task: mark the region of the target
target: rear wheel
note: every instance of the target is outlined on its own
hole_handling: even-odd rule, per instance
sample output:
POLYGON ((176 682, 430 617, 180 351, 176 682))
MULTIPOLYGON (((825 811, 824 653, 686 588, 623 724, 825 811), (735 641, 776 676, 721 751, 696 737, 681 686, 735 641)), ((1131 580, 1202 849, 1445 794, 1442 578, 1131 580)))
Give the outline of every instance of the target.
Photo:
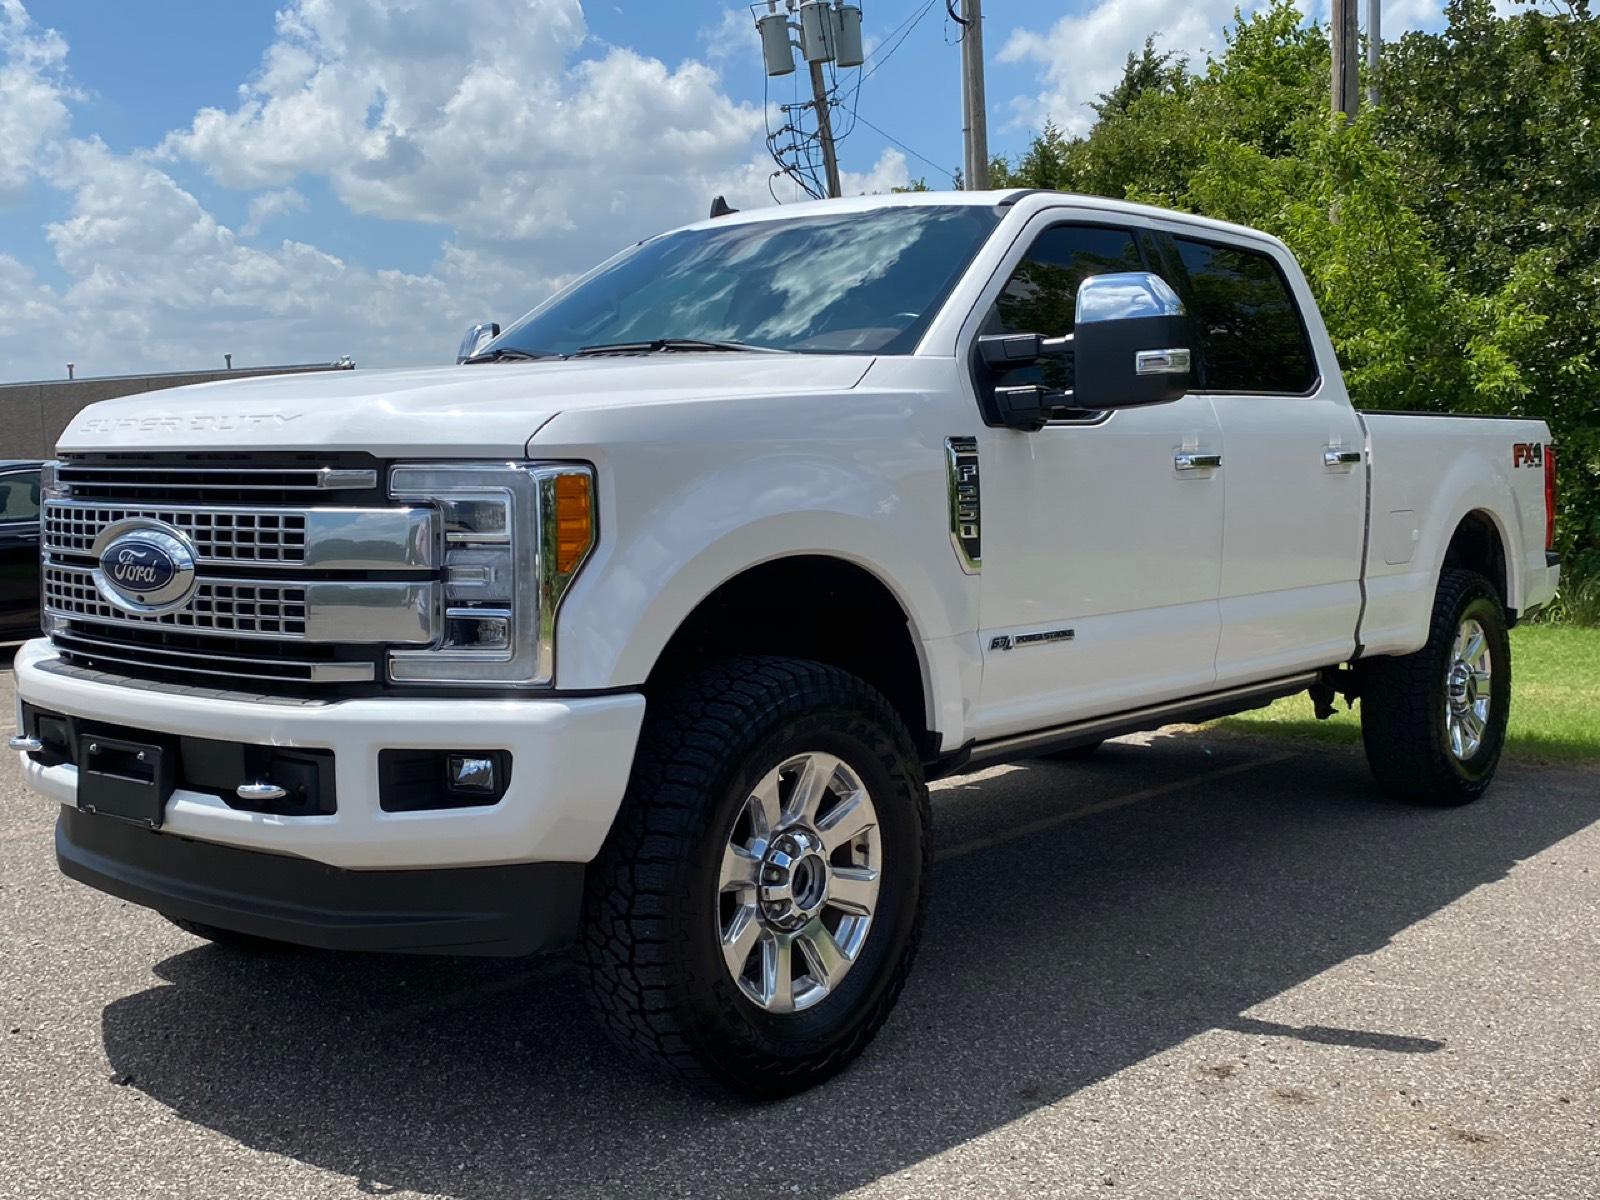
POLYGON ((589 872, 580 956, 603 1022, 623 1044, 691 1078, 764 1098, 792 1094, 836 1072, 858 1055, 885 1020, 909 973, 919 931, 929 850, 926 788, 909 734, 885 699, 861 680, 824 664, 776 658, 742 658, 702 672, 652 706, 624 805, 605 847, 589 872))
POLYGON ((1435 601, 1428 643, 1413 655, 1368 660, 1362 665, 1361 724, 1367 759, 1383 791, 1395 799, 1430 805, 1460 805, 1476 799, 1490 784, 1501 756, 1509 712, 1511 669, 1509 636, 1503 606, 1490 581, 1472 571, 1453 569, 1443 572, 1435 601))

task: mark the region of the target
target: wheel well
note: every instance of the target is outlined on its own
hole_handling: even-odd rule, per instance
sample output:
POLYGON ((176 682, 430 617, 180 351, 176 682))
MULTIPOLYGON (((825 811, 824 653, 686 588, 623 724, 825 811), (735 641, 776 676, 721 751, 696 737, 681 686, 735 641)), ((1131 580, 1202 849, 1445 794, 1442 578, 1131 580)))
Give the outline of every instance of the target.
POLYGON ((1507 567, 1505 549, 1498 530, 1490 516, 1480 509, 1466 515, 1457 527, 1446 550, 1443 564, 1445 568, 1462 568, 1479 572, 1491 582, 1510 615, 1507 567))
POLYGON ((779 655, 825 662, 851 672, 878 689, 902 717, 925 758, 937 753, 937 736, 930 731, 921 667, 908 617, 888 588, 867 570, 833 556, 805 555, 775 560, 749 569, 724 583, 698 604, 673 635, 645 682, 647 694, 654 694, 668 680, 705 662, 737 654, 779 655))

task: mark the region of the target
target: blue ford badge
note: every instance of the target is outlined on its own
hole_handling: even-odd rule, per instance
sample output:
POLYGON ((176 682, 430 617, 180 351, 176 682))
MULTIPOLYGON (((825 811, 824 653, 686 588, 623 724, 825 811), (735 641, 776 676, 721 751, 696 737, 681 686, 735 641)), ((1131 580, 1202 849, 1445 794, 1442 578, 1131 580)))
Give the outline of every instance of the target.
POLYGON ((197 585, 194 546, 179 529, 148 518, 130 518, 107 527, 97 538, 94 549, 98 562, 93 575, 99 595, 108 603, 125 612, 147 615, 171 612, 188 602, 197 585))
POLYGON ((135 536, 119 540, 102 556, 101 566, 113 587, 125 594, 137 596, 161 589, 169 583, 177 571, 177 564, 162 548, 135 536))

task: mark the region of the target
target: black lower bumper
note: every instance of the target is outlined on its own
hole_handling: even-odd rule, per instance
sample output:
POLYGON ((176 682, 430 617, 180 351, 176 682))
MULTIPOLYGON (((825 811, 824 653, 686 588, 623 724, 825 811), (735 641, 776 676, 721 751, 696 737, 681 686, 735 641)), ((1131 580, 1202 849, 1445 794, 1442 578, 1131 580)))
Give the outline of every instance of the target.
POLYGON ((173 916, 261 937, 327 949, 470 955, 518 956, 551 949, 571 941, 576 931, 584 867, 575 863, 542 863, 430 870, 351 871, 304 859, 200 842, 108 817, 63 807, 56 829, 56 849, 59 867, 68 876, 110 894, 173 916))

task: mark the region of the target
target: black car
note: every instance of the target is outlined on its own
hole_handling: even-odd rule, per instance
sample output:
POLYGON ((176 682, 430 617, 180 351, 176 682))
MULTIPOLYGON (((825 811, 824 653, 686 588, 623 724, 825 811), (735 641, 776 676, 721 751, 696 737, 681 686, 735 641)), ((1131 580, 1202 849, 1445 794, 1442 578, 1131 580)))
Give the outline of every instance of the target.
POLYGON ((40 624, 40 462, 0 461, 0 644, 38 635, 40 624))

